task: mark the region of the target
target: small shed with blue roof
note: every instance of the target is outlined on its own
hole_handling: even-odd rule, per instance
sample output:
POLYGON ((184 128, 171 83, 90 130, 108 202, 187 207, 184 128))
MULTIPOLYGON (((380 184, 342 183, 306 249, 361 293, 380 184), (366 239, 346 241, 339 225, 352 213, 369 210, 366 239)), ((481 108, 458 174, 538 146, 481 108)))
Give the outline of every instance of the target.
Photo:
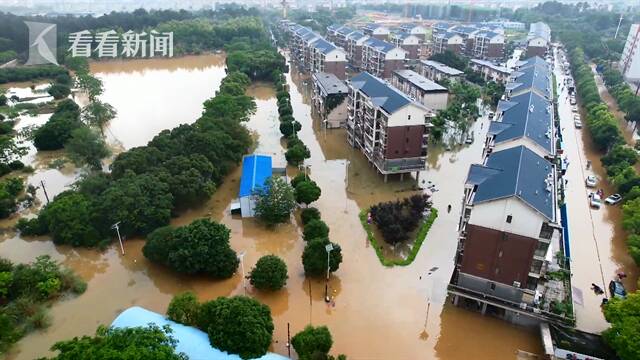
POLYGON ((265 155, 252 154, 243 157, 241 178, 240 182, 239 195, 240 208, 242 217, 255 217, 255 204, 257 197, 257 193, 262 190, 266 182, 273 174, 273 166, 271 156, 265 155))

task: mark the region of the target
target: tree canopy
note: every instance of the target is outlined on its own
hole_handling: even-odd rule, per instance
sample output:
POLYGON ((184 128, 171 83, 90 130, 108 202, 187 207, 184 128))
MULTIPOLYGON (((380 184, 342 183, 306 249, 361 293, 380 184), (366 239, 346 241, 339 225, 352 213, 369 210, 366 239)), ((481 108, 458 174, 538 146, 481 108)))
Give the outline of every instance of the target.
POLYGON ((315 238, 307 242, 302 255, 302 259, 305 275, 312 277, 319 277, 326 276, 327 270, 327 256, 326 245, 332 243, 333 249, 330 254, 329 263, 329 268, 330 272, 334 272, 338 270, 342 259, 341 248, 338 244, 330 242, 328 238, 315 238))
POLYGON ((256 216, 267 224, 272 225, 285 222, 290 219, 290 215, 295 206, 295 199, 294 190, 282 177, 271 177, 266 182, 262 189, 258 193, 258 197, 255 208, 256 216))
POLYGON ((613 298, 605 305, 604 310, 605 317, 610 324, 611 322, 611 327, 603 332, 603 336, 605 340, 616 352, 619 357, 623 360, 640 359, 640 293, 629 293, 626 299, 621 299, 613 298))
POLYGON ((273 291, 279 290, 285 286, 288 277, 287 272, 287 267, 284 261, 275 255, 265 255, 259 259, 255 266, 251 271, 249 276, 251 284, 258 289, 262 290, 273 291))

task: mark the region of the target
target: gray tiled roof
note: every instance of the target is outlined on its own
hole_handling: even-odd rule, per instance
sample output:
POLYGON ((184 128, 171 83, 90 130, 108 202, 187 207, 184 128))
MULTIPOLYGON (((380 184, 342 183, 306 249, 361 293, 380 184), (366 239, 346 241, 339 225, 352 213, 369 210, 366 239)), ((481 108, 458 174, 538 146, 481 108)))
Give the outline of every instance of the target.
POLYGON ((519 146, 512 148, 495 152, 490 155, 485 166, 476 165, 471 167, 467 179, 467 184, 478 185, 473 203, 477 204, 511 197, 515 196, 550 220, 555 222, 555 206, 553 196, 552 172, 553 168, 550 162, 523 146, 519 146))
POLYGON ((437 35, 436 36, 436 37, 441 38, 447 40, 455 36, 460 36, 459 34, 454 32, 448 31, 446 32, 441 33, 437 35))
POLYGON ((363 72, 353 77, 350 81, 350 83, 353 88, 361 91, 368 96, 375 105, 380 107, 390 114, 392 114, 409 103, 413 103, 417 106, 424 107, 421 105, 414 102, 404 94, 384 81, 366 72, 363 72))
POLYGON ((377 49, 383 53, 386 53, 396 48, 396 46, 395 45, 385 41, 375 38, 371 37, 364 42, 364 44, 377 49))
POLYGON ((360 31, 355 31, 346 36, 348 39, 355 40, 359 40, 365 37, 366 37, 366 35, 360 31))
POLYGON ((334 74, 322 72, 314 73, 312 76, 326 95, 339 94, 348 94, 348 88, 344 82, 336 77, 334 74))
POLYGON ((497 131, 499 125, 491 125, 489 131, 494 131, 496 144, 524 137, 528 138, 537 144, 549 154, 553 154, 552 129, 552 110, 550 102, 546 99, 534 92, 530 91, 511 98, 509 102, 511 106, 507 107, 503 105, 499 107, 504 109, 501 118, 501 131, 497 131))
POLYGON ((326 54, 338 48, 333 44, 322 38, 321 38, 314 42, 312 46, 316 49, 320 51, 321 53, 326 54))
POLYGON ((504 87, 512 94, 524 91, 533 90, 549 99, 551 98, 551 75, 547 67, 537 66, 531 66, 524 68, 522 68, 511 75, 515 78, 504 87))
POLYGON ((487 60, 477 59, 471 59, 470 61, 481 66, 488 67, 495 71, 507 74, 511 73, 510 69, 506 67, 497 65, 492 62, 487 60))
POLYGON ((444 87, 438 84, 411 70, 396 70, 394 73, 401 78, 411 83, 417 87, 425 91, 430 92, 448 92, 447 88, 444 87))
POLYGON ((439 62, 431 60, 421 60, 421 63, 428 66, 436 68, 439 71, 444 73, 448 75, 455 76, 462 75, 464 72, 454 68, 448 66, 439 62))

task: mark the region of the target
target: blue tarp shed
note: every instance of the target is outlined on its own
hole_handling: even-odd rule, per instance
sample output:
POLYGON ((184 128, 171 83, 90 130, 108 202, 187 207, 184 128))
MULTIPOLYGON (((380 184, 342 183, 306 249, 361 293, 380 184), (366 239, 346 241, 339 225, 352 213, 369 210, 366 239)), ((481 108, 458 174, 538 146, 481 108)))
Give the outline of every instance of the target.
POLYGON ((259 190, 264 184, 267 179, 272 176, 272 157, 265 155, 258 155, 254 154, 243 157, 242 172, 239 193, 240 198, 254 194, 256 190, 259 190))
MULTIPOLYGON (((213 348, 210 344, 207 334, 201 330, 174 322, 167 319, 162 315, 145 309, 140 307, 134 306, 121 313, 113 322, 111 326, 115 328, 144 327, 151 323, 155 324, 161 327, 165 325, 170 326, 173 331, 171 336, 177 340, 176 350, 187 355, 190 360, 242 360, 238 355, 232 354, 213 348)), ((259 360, 286 360, 290 358, 268 352, 267 354, 259 358, 259 360)))

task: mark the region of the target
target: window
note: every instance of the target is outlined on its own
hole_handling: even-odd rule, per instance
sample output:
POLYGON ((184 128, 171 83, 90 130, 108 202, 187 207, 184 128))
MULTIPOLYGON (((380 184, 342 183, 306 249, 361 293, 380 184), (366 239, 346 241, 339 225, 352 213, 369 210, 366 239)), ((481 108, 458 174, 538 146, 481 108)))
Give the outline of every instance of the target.
POLYGON ((545 239, 551 239, 551 238, 553 234, 554 228, 547 223, 546 222, 542 224, 540 232, 539 237, 545 239))
POLYGON ((411 120, 411 115, 408 115, 408 120, 411 120))
POLYGON ((507 224, 508 223, 511 223, 512 221, 512 215, 508 215, 506 219, 507 224))
POLYGON ((495 283, 490 283, 490 288, 491 290, 495 290, 496 288, 496 287, 495 283))

